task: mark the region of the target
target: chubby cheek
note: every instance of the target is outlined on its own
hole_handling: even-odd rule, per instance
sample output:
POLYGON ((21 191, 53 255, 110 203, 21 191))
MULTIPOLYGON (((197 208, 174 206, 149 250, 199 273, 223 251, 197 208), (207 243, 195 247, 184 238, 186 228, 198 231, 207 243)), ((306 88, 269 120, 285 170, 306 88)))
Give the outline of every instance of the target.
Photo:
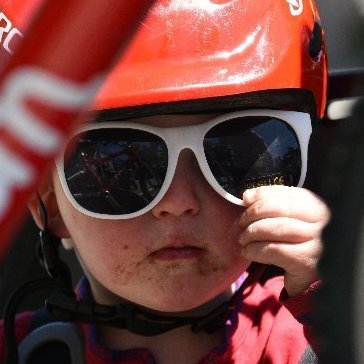
POLYGON ((67 200, 60 194, 59 197, 63 201, 59 201, 61 215, 69 233, 73 239, 79 257, 87 270, 101 282, 105 281, 120 280, 125 281, 129 279, 132 271, 137 267, 141 258, 147 251, 144 245, 141 228, 125 221, 103 220, 89 217, 75 210, 67 200))
POLYGON ((125 284, 130 280, 133 275, 137 274, 147 250, 144 246, 142 237, 138 237, 137 231, 133 233, 133 240, 128 237, 130 228, 119 229, 115 227, 115 221, 100 220, 89 218, 76 213, 71 217, 74 223, 72 227, 68 227, 75 242, 75 247, 79 256, 89 272, 103 284, 107 286, 107 282, 118 282, 118 284, 125 284))
POLYGON ((239 225, 239 217, 241 212, 241 208, 236 206, 228 206, 227 211, 222 212, 219 219, 217 217, 214 227, 214 237, 210 238, 216 243, 211 247, 217 262, 220 262, 220 268, 217 272, 217 279, 219 278, 219 274, 226 279, 227 275, 231 279, 237 278, 247 267, 250 264, 241 257, 241 246, 238 241, 239 235, 241 233, 241 229, 239 225))

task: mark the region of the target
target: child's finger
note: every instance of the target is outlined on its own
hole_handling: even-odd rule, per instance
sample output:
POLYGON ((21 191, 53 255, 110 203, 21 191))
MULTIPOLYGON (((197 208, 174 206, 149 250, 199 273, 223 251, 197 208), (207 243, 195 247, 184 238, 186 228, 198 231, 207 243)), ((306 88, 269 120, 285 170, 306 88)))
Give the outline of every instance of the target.
POLYGON ((320 200, 305 197, 303 198, 287 196, 275 196, 273 197, 260 199, 248 206, 241 216, 240 220, 240 224, 243 228, 255 221, 266 218, 281 217, 289 217, 312 223, 320 221, 323 223, 327 222, 329 218, 329 212, 326 206, 320 200))
POLYGON ((292 187, 280 185, 274 185, 272 186, 263 186, 251 189, 246 190, 243 195, 243 199, 246 206, 249 206, 259 200, 263 199, 267 199, 277 197, 288 198, 309 199, 310 201, 315 200, 324 204, 318 196, 311 191, 304 188, 296 187, 292 187))
POLYGON ((299 243, 307 241, 319 236, 322 229, 322 225, 320 222, 316 223, 311 223, 292 218, 284 217, 271 218, 261 219, 250 224, 239 234, 239 244, 246 245, 255 242, 274 241, 288 243, 299 243))
POLYGON ((301 276, 309 275, 310 272, 316 271, 319 258, 320 257, 322 248, 320 243, 316 240, 312 240, 307 242, 299 244, 294 244, 274 242, 254 242, 247 245, 242 248, 241 254, 245 259, 265 264, 272 264, 283 268, 286 272, 292 276, 301 276))
POLYGON ((301 292, 305 289, 313 282, 319 278, 318 263, 321 254, 322 246, 319 240, 312 240, 307 242, 299 244, 260 242, 251 243, 243 248, 241 254, 245 259, 265 264, 271 264, 280 267, 285 271, 284 278, 284 285, 289 295, 293 296, 301 292))

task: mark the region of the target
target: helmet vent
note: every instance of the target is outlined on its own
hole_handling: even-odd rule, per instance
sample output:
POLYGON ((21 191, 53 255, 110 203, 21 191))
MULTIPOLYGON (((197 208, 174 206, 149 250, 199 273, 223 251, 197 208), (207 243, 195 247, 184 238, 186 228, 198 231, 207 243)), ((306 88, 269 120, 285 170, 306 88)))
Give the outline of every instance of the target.
POLYGON ((309 52, 310 56, 314 61, 318 61, 320 57, 323 46, 323 31, 321 26, 319 22, 316 21, 314 27, 310 41, 309 46, 309 52))

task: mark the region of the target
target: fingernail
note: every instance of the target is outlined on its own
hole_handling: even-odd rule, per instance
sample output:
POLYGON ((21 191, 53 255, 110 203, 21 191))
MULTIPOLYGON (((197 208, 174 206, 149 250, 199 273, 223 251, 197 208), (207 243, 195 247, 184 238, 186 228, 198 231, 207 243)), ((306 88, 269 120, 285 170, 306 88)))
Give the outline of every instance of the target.
POLYGON ((246 202, 248 202, 254 198, 256 191, 255 189, 250 189, 246 190, 243 194, 243 200, 246 202))

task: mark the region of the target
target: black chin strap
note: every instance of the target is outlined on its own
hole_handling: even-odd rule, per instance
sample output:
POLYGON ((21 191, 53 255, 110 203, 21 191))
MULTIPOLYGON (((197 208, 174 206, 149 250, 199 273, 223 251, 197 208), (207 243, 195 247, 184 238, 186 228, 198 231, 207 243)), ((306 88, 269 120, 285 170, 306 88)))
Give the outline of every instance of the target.
POLYGON ((101 305, 89 300, 78 300, 60 292, 55 292, 46 300, 46 306, 48 310, 56 319, 68 321, 77 321, 100 324, 128 330, 133 333, 144 336, 149 336, 158 335, 185 325, 190 325, 193 332, 204 331, 208 333, 214 332, 221 327, 234 307, 230 302, 225 302, 206 315, 202 316, 181 317, 177 316, 169 316, 151 313, 146 309, 141 308, 133 304, 121 304, 113 306, 101 305))

